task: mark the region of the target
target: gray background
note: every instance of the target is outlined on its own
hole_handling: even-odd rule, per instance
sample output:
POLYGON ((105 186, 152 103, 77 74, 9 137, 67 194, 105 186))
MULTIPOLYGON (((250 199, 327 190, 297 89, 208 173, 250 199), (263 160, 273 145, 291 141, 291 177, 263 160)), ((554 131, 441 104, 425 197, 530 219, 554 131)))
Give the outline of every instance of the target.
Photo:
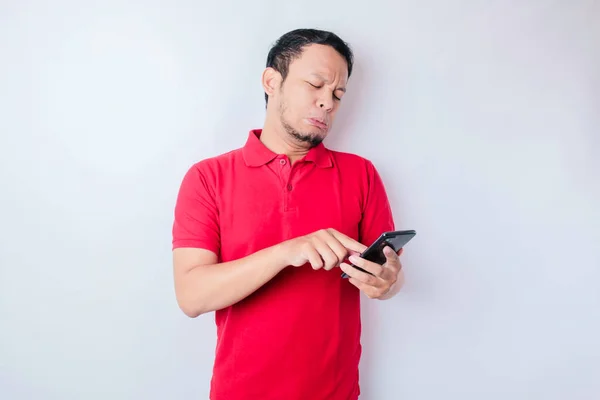
POLYGON ((283 32, 300 26, 332 29, 353 45, 358 62, 328 145, 373 159, 386 182, 399 228, 418 230, 418 237, 407 246, 404 261, 408 283, 402 293, 389 302, 364 301, 364 356, 361 366, 363 399, 596 399, 600 397, 600 209, 600 1, 452 1, 286 2, 265 0, 250 2, 151 1, 147 2, 5 1, 0 4, 0 393, 1 399, 206 399, 216 339, 212 314, 191 321, 178 310, 173 291, 170 245, 173 204, 183 174, 193 162, 243 145, 249 129, 261 126, 265 112, 260 77, 270 44, 283 32))

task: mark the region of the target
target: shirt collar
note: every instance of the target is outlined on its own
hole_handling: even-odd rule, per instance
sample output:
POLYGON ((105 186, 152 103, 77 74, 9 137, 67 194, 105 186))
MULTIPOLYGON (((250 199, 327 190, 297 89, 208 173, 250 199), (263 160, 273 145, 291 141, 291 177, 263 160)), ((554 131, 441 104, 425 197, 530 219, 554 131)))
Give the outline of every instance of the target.
MULTIPOLYGON (((245 162, 247 166, 256 167, 266 165, 278 156, 278 155, 267 148, 259 139, 263 129, 254 129, 249 132, 248 138, 246 143, 242 150, 245 162)), ((320 168, 325 168, 333 166, 329 150, 321 143, 311 149, 310 149, 304 158, 305 161, 313 162, 320 168)))

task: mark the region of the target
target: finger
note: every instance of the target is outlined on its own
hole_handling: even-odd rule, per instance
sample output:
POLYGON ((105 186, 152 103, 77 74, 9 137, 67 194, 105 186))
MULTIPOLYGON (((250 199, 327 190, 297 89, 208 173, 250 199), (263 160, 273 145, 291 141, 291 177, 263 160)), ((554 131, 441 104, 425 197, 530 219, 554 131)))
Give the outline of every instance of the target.
POLYGON ((346 259, 350 252, 332 235, 328 235, 325 240, 327 245, 335 255, 337 259, 336 262, 336 266, 339 266, 340 263, 346 259))
POLYGON ((355 280, 363 283, 368 286, 373 287, 378 287, 383 286, 383 281, 377 277, 361 271, 346 263, 341 263, 340 268, 351 278, 355 279, 355 280))
POLYGON ((351 264, 350 260, 349 262, 349 257, 354 256, 358 256, 358 258, 361 254, 361 253, 353 251, 348 251, 346 257, 341 261, 351 264))
POLYGON ((324 262, 324 270, 330 270, 338 265, 341 261, 335 253, 329 246, 327 243, 317 238, 315 238, 314 242, 316 250, 317 250, 324 262))
POLYGON ((386 258, 385 267, 390 268, 396 270, 396 271, 400 269, 400 263, 398 254, 397 254, 391 247, 388 246, 384 247, 383 252, 386 258))
POLYGON ((323 267, 323 262, 324 262, 319 253, 313 246, 307 246, 306 255, 306 257, 308 261, 311 265, 314 270, 317 270, 323 267))
POLYGON ((329 232, 347 249, 355 252, 362 253, 368 247, 340 232, 334 229, 330 229, 329 232))
POLYGON ((365 270, 378 277, 380 277, 384 271, 383 266, 373 262, 364 259, 356 255, 349 256, 349 261, 356 266, 361 268, 365 270))
POLYGON ((381 279, 391 282, 395 282, 397 280, 398 274, 402 266, 400 262, 399 258, 396 252, 391 248, 386 246, 383 251, 386 258, 386 262, 382 265, 383 269, 381 276, 380 274, 381 279))

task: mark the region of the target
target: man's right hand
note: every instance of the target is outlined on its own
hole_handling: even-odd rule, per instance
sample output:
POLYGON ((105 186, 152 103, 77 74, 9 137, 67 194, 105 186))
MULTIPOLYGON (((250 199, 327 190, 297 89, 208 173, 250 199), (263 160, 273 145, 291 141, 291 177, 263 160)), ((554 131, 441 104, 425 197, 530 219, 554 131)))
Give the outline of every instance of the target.
POLYGON ((298 267, 309 262, 314 270, 322 269, 329 270, 338 266, 350 255, 360 253, 366 249, 366 246, 334 229, 330 228, 320 230, 307 235, 286 241, 282 245, 287 264, 298 267))
POLYGON ((174 250, 173 258, 176 296, 180 307, 191 318, 207 312, 223 309, 244 299, 275 276, 283 269, 291 265, 299 267, 309 262, 315 270, 322 268, 328 270, 340 265, 346 258, 355 253, 361 253, 367 248, 353 239, 333 229, 325 229, 304 236, 282 242, 239 259, 218 263, 217 254, 205 249, 195 248, 179 248, 174 250))

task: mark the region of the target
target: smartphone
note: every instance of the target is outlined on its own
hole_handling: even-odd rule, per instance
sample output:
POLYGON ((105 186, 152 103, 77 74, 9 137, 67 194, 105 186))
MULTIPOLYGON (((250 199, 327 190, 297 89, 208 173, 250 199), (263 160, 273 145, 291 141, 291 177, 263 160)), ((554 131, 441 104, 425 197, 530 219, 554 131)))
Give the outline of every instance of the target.
MULTIPOLYGON (((386 258, 383 249, 387 246, 391 247, 396 253, 416 235, 416 230, 403 230, 401 231, 395 231, 385 232, 372 244, 364 251, 360 255, 361 258, 374 262, 382 266, 386 262, 386 258)), ((352 267, 372 275, 371 273, 361 268, 351 264, 352 267)), ((350 278, 344 271, 341 276, 344 278, 350 278)))

